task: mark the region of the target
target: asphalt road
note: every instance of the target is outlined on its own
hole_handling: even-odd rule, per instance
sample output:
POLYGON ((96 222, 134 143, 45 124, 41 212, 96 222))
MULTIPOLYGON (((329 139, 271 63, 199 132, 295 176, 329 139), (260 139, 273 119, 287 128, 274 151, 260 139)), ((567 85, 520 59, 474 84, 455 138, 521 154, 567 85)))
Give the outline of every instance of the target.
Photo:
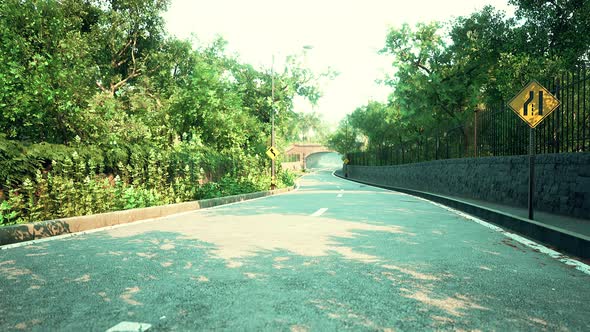
POLYGON ((136 330, 161 331, 175 330, 322 331, 348 330, 387 331, 445 330, 590 330, 590 275, 519 243, 501 233, 451 211, 414 197, 341 180, 324 171, 304 177, 298 190, 291 193, 136 223, 93 233, 54 240, 0 251, 0 330, 106 331, 124 322, 136 330))

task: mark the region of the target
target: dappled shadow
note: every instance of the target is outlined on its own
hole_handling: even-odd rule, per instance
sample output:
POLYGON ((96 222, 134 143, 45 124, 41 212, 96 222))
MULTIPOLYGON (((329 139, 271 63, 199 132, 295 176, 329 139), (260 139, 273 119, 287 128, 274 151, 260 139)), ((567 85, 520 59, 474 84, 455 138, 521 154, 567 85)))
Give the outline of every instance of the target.
MULTIPOLYGON (((293 234, 293 241, 283 237, 273 240, 272 228, 264 235, 252 219, 246 222, 253 229, 246 232, 237 222, 226 224, 220 234, 198 235, 204 232, 215 233, 221 230, 213 225, 222 221, 210 218, 203 228, 186 225, 200 222, 183 221, 188 231, 161 231, 148 227, 148 223, 0 252, 0 289, 3 295, 0 329, 5 330, 34 324, 41 329, 84 330, 89 322, 81 317, 104 317, 92 325, 95 330, 105 330, 121 321, 139 321, 153 324, 155 330, 282 330, 293 328, 316 330, 366 329, 375 330, 474 329, 505 329, 558 328, 582 329, 589 320, 566 311, 557 313, 550 307, 523 306, 517 301, 505 301, 510 294, 499 295, 497 289, 507 281, 496 276, 484 277, 489 271, 478 268, 450 272, 426 262, 405 259, 401 249, 391 245, 390 238, 408 234, 396 227, 361 227, 349 222, 338 222, 301 234, 293 234), (467 285, 464 276, 478 275, 482 277, 475 288, 467 285), (21 310, 2 310, 20 306, 35 307, 34 313, 21 310), (238 239, 239 232, 245 245, 229 243, 238 239), (300 248, 293 246, 303 240, 309 243, 300 248), (385 254, 397 249, 401 254, 385 254)), ((560 307, 583 305, 584 293, 572 292, 559 299, 551 299, 552 303, 560 307)), ((182 221, 167 220, 153 223, 163 228, 168 224, 182 221)), ((541 300, 532 293, 531 302, 541 300)))
POLYGON ((363 192, 352 202, 338 202, 351 213, 330 214, 330 209, 322 217, 310 217, 319 206, 308 202, 326 202, 329 193, 335 198, 338 191, 324 188, 322 193, 309 193, 304 204, 301 195, 282 195, 279 204, 269 204, 275 197, 242 205, 188 213, 62 240, 0 252, 0 289, 2 296, 7 295, 6 309, 27 305, 37 307, 34 317, 21 310, 5 310, 0 305, 0 331, 30 324, 33 318, 44 329, 86 330, 85 318, 90 316, 107 317, 92 327, 97 330, 105 330, 121 321, 139 321, 153 324, 155 330, 383 330, 470 330, 585 329, 590 321, 580 310, 554 310, 558 308, 582 308, 589 299, 590 286, 580 278, 570 278, 551 298, 547 297, 557 286, 545 276, 563 273, 561 266, 544 266, 543 273, 537 273, 532 250, 524 252, 496 239, 499 235, 471 223, 463 223, 460 217, 409 196, 385 201, 380 207, 356 213, 361 206, 375 201, 377 196, 392 197, 398 193, 374 191, 357 186, 346 191, 363 192), (529 293, 530 283, 535 285, 535 291, 529 293))
POLYGON ((7 226, 0 228, 0 245, 3 245, 44 238, 69 233, 71 233, 70 226, 68 222, 60 220, 52 220, 50 221, 46 221, 29 224, 7 226))
POLYGON ((213 244, 215 248, 213 254, 229 261, 239 258, 256 255, 259 250, 286 250, 293 253, 306 256, 326 256, 330 251, 336 252, 348 259, 363 261, 378 261, 379 257, 361 254, 339 244, 339 239, 359 236, 359 231, 380 232, 410 236, 414 235, 406 231, 401 227, 392 225, 376 225, 325 218, 321 218, 321 223, 317 218, 309 216, 288 216, 280 214, 270 214, 243 216, 239 218, 229 218, 225 215, 210 214, 201 216, 199 222, 186 222, 186 216, 171 217, 164 223, 146 223, 139 227, 128 227, 109 230, 108 234, 114 237, 127 237, 154 231, 174 232, 187 239, 193 239, 213 244))

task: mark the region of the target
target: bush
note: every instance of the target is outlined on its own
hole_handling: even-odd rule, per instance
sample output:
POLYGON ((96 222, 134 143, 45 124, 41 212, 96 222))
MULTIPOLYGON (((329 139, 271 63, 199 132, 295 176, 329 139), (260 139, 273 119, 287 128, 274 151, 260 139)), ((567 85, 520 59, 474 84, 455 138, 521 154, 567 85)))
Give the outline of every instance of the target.
POLYGON ((289 187, 294 185, 295 183, 295 178, 296 178, 295 174, 294 174, 288 170, 285 170, 280 173, 279 180, 282 185, 281 187, 289 187))
POLYGON ((3 201, 0 205, 0 225, 9 225, 17 223, 18 221, 17 216, 18 218, 18 213, 16 212, 8 201, 3 201))
MULTIPOLYGON (((4 140, 0 147, 0 165, 13 165, 10 172, 0 174, 5 183, 1 189, 4 194, 0 201, 0 225, 4 225, 84 215, 188 201, 198 199, 212 198, 268 190, 270 183, 267 160, 255 155, 248 155, 242 150, 221 152, 207 148, 197 141, 180 142, 169 149, 157 150, 136 145, 113 149, 105 148, 102 156, 98 150, 78 144, 74 147, 58 145, 37 144, 26 157, 16 157, 28 149, 22 143, 4 140), (30 160, 28 164, 22 165, 23 160, 30 160), (43 147, 47 148, 47 154, 43 154, 43 147)), ((294 175, 288 172, 279 172, 278 177, 279 186, 293 186, 294 175)))

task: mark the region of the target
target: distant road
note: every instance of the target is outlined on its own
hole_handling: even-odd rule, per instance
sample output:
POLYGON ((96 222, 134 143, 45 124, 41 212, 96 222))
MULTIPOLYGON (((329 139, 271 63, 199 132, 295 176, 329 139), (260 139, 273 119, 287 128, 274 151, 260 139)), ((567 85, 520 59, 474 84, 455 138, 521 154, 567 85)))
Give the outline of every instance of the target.
POLYGON ((449 210, 417 198, 335 178, 329 171, 319 171, 302 178, 299 189, 291 193, 136 223, 93 233, 0 250, 0 330, 105 331, 114 328, 155 331, 216 330, 239 331, 338 331, 346 329, 368 331, 465 330, 590 330, 590 275, 577 269, 523 245, 499 232, 449 210))

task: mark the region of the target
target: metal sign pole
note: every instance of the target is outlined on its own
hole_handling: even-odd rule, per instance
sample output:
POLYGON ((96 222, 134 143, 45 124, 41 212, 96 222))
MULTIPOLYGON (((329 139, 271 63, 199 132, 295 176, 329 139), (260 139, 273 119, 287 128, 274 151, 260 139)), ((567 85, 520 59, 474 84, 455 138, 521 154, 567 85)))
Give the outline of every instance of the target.
POLYGON ((529 135, 529 186, 528 205, 529 219, 533 220, 534 187, 535 155, 536 151, 535 146, 535 127, 540 123, 560 105, 559 100, 552 95, 551 92, 535 81, 531 81, 507 104, 524 122, 528 124, 530 128, 529 135), (535 101, 535 95, 538 96, 538 102, 535 101), (537 109, 535 113, 535 104, 537 109))
POLYGON ((532 221, 534 218, 533 204, 534 200, 534 181, 535 159, 535 141, 534 128, 531 127, 529 131, 529 183, 528 206, 528 218, 532 221))

